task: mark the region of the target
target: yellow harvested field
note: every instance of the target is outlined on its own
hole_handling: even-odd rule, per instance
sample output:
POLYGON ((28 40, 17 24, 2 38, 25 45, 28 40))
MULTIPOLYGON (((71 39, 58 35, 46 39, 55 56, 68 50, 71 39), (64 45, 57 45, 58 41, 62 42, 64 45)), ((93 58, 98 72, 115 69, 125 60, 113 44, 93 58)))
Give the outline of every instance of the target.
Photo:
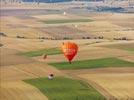
POLYGON ((22 64, 7 66, 2 66, 0 67, 1 73, 1 81, 7 81, 5 82, 10 81, 14 81, 27 79, 40 77, 44 77, 48 75, 49 73, 53 73, 57 75, 55 76, 63 75, 60 71, 55 68, 52 67, 46 64, 38 62, 34 62, 36 63, 22 64))
MULTIPOLYGON (((44 40, 43 41, 38 39, 22 39, 14 38, 2 37, 0 42, 5 45, 3 46, 6 48, 14 49, 13 48, 19 51, 32 51, 42 49, 48 48, 59 47, 60 49, 60 45, 61 46, 63 42, 67 42, 68 40, 44 40)), ((78 44, 79 45, 83 45, 90 44, 98 42, 104 42, 104 43, 108 41, 109 40, 99 40, 95 39, 87 40, 89 39, 82 40, 82 39, 80 40, 69 40, 70 41, 70 42, 74 42, 78 44)))
POLYGON ((94 46, 105 47, 110 46, 111 47, 112 45, 113 48, 117 48, 117 45, 119 47, 123 45, 126 47, 129 47, 129 45, 134 44, 134 41, 133 40, 129 41, 124 41, 120 40, 118 41, 109 41, 100 43, 92 44, 90 45, 94 46))
MULTIPOLYGON (((10 38, 2 38, 1 41, 2 44, 4 44, 4 47, 7 48, 13 49, 13 48, 19 51, 30 51, 42 49, 44 48, 55 47, 55 45, 53 47, 51 44, 49 45, 46 44, 49 43, 51 43, 51 41, 49 42, 50 41, 46 42, 48 41, 44 42, 46 41, 42 42, 41 40, 33 39, 24 39, 10 38)), ((56 44, 57 43, 52 42, 52 44, 56 44)))
POLYGON ((134 55, 132 54, 128 56, 117 57, 124 60, 126 61, 133 62, 134 62, 134 55))
POLYGON ((128 100, 133 100, 134 99, 133 94, 134 96, 134 90, 133 92, 134 86, 134 68, 130 67, 126 67, 122 68, 120 67, 114 68, 110 67, 112 68, 106 68, 90 69, 73 70, 63 70, 63 72, 75 78, 77 78, 83 80, 87 82, 95 88, 109 100, 128 100))
POLYGON ((79 25, 78 29, 83 30, 81 31, 85 31, 90 34, 97 36, 102 36, 109 39, 124 37, 126 37, 130 39, 134 39, 134 35, 133 37, 134 31, 132 30, 127 31, 129 30, 125 31, 124 31, 126 28, 120 26, 115 24, 108 21, 94 21, 92 22, 91 22, 87 25, 79 25))
POLYGON ((0 99, 3 100, 48 100, 48 98, 44 95, 36 88, 30 85, 25 83, 26 82, 20 81, 12 81, 14 82, 10 81, 12 82, 7 82, 1 83, 1 90, 2 92, 0 94, 0 99))
MULTIPOLYGON (((34 19, 23 19, 15 17, 10 16, 8 17, 3 16, 1 17, 2 21, 1 19, 1 24, 0 29, 1 29, 0 31, 4 33, 6 33, 7 36, 12 37, 23 36, 27 38, 37 38, 40 36, 38 35, 42 35, 43 34, 41 30, 39 29, 37 28, 40 27, 42 26, 42 24, 38 22, 34 19), (24 24, 24 23, 28 23, 29 24, 24 24), (32 28, 34 27, 38 27, 36 28, 32 28)), ((49 35, 45 34, 46 37, 50 37, 49 35)))
MULTIPOLYGON (((74 14, 70 14, 64 15, 61 13, 59 14, 49 14, 43 15, 45 14, 34 15, 30 15, 25 18, 16 16, 17 17, 9 16, 1 16, 1 27, 0 25, 1 32, 5 33, 10 37, 16 37, 17 35, 26 37, 27 38, 36 38, 43 37, 50 38, 54 38, 53 34, 55 34, 55 31, 52 31, 52 33, 47 32, 43 29, 46 27, 51 28, 50 26, 56 27, 56 26, 60 26, 59 24, 51 25, 47 25, 42 21, 45 20, 70 19, 80 19, 84 18, 93 20, 92 22, 86 23, 76 23, 78 28, 74 27, 74 24, 64 23, 66 24, 61 24, 61 26, 66 26, 71 27, 75 29, 80 30, 78 31, 83 31, 83 33, 87 33, 96 37, 103 36, 103 37, 108 39, 119 38, 125 37, 129 39, 134 39, 133 33, 134 35, 133 26, 134 26, 133 22, 133 18, 134 14, 127 14, 121 13, 123 14, 119 14, 113 13, 115 14, 107 13, 108 14, 102 13, 103 14, 93 13, 92 15, 86 16, 79 16, 74 14), (27 24, 24 24, 25 23, 27 24)), ((85 35, 86 37, 86 34, 85 35)))
POLYGON ((132 28, 133 28, 134 23, 133 23, 132 19, 133 21, 134 15, 134 14, 124 13, 126 14, 117 13, 119 14, 115 13, 113 14, 107 18, 107 20, 114 24, 121 26, 125 28, 129 27, 132 28))
MULTIPOLYGON (((109 73, 97 73, 99 74, 95 73, 97 74, 83 74, 78 75, 79 77, 84 79, 88 81, 90 85, 90 81, 93 81, 94 82, 104 89, 114 97, 112 98, 115 98, 119 100, 121 99, 125 100, 129 99, 127 100, 130 100, 134 99, 134 90, 133 92, 134 88, 134 73, 111 73, 113 74, 109 73)), ((134 69, 133 70, 134 72, 134 69)))
POLYGON ((31 63, 35 60, 33 60, 23 56, 20 56, 16 53, 19 53, 19 51, 13 49, 5 48, 0 48, 0 58, 2 58, 0 62, 0 65, 3 66, 15 65, 20 64, 26 64, 31 63))

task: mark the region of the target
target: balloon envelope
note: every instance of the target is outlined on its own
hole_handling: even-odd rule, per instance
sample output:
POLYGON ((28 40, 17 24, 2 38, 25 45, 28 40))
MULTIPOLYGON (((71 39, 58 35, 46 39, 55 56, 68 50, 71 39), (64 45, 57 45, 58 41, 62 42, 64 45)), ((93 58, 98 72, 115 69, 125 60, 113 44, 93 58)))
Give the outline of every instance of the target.
POLYGON ((67 43, 63 43, 62 48, 62 50, 65 56, 68 60, 70 63, 72 60, 75 56, 77 54, 78 48, 77 44, 70 42, 65 42, 67 43))

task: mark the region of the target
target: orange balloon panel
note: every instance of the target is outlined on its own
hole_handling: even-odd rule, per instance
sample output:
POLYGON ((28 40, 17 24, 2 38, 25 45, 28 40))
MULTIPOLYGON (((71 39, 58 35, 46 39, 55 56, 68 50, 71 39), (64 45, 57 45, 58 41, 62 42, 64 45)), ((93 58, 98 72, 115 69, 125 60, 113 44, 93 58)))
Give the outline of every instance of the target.
POLYGON ((63 43, 62 48, 62 50, 65 56, 69 61, 70 63, 71 61, 77 53, 78 49, 78 48, 77 44, 70 42, 65 42, 67 43, 63 43))

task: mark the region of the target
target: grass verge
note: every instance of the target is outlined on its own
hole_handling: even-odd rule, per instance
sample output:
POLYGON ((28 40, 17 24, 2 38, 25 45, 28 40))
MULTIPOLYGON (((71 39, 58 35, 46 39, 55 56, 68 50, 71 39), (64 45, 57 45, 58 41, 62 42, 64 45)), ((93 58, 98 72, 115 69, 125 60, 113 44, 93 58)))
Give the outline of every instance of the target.
POLYGON ((30 84, 34 86, 40 90, 43 94, 47 96, 49 100, 104 100, 104 97, 97 91, 91 86, 88 84, 78 80, 74 80, 69 78, 61 77, 56 77, 52 80, 47 79, 49 78, 41 78, 26 80, 24 80, 25 82, 30 84))
POLYGON ((62 19, 60 20, 48 20, 42 21, 46 24, 56 24, 69 23, 73 23, 86 22, 91 22, 93 20, 89 19, 62 19))
POLYGON ((44 49, 35 51, 32 51, 20 53, 20 55, 23 55, 29 57, 33 57, 40 56, 44 54, 51 55, 61 54, 62 53, 60 49, 58 48, 52 48, 48 49, 44 49))
POLYGON ((72 64, 67 63, 69 62, 64 62, 52 63, 48 63, 51 65, 59 69, 81 69, 96 68, 100 68, 104 67, 102 68, 107 67, 134 67, 134 63, 132 62, 125 61, 120 59, 114 58, 104 58, 102 59, 96 59, 90 60, 76 61, 72 62, 72 64))
POLYGON ((130 52, 134 53, 134 48, 125 48, 124 50, 130 51, 130 52))

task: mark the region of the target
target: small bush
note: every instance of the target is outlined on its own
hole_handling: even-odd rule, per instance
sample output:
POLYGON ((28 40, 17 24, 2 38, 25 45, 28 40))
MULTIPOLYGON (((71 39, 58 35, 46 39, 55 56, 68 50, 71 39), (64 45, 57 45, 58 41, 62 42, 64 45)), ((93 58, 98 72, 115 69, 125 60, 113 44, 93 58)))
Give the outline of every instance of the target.
POLYGON ((6 37, 7 35, 5 33, 1 33, 0 31, 0 36, 2 36, 6 37))
POLYGON ((15 36, 18 38, 26 38, 23 36, 15 36))

